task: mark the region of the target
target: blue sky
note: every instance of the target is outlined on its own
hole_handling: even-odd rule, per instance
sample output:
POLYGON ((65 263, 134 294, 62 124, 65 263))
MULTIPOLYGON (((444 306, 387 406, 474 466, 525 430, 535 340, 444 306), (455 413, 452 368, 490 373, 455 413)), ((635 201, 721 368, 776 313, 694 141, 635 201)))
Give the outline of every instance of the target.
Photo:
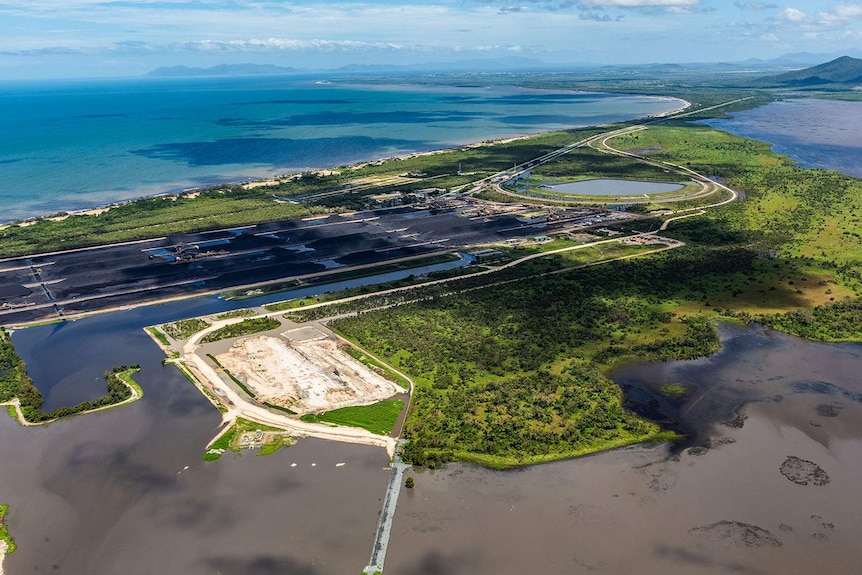
POLYGON ((124 76, 141 74, 157 66, 179 64, 198 66, 245 62, 269 63, 306 68, 327 68, 352 63, 415 63, 518 56, 554 63, 601 64, 738 61, 751 57, 770 58, 790 52, 832 53, 862 48, 862 2, 689 0, 441 0, 422 3, 409 0, 375 0, 330 2, 247 0, 0 0, 0 77, 124 76))

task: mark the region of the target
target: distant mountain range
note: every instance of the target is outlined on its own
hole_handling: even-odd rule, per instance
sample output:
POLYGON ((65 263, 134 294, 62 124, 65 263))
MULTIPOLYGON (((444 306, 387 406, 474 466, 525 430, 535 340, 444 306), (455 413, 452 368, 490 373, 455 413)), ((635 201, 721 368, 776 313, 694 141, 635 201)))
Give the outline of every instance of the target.
POLYGON ((805 87, 844 84, 862 85, 862 59, 853 58, 848 56, 842 56, 826 63, 798 70, 761 78, 753 82, 756 86, 765 87, 805 87))
POLYGON ((792 70, 784 73, 755 80, 746 80, 745 85, 761 87, 801 87, 826 84, 847 84, 862 83, 862 60, 844 54, 825 64, 814 65, 836 55, 799 53, 786 55, 770 60, 750 59, 742 62, 728 63, 658 63, 634 65, 601 65, 580 63, 554 64, 534 59, 514 56, 503 58, 476 59, 448 62, 428 62, 416 64, 351 64, 328 70, 315 70, 268 64, 224 64, 205 68, 180 65, 158 68, 148 73, 149 77, 199 77, 277 75, 317 72, 357 74, 370 73, 374 74, 428 72, 498 72, 503 71, 596 70, 605 72, 628 71, 639 73, 672 74, 709 69, 738 70, 754 73, 758 70, 773 71, 792 70), (793 69, 811 66, 802 70, 793 69))
POLYGON ((234 76, 257 75, 280 75, 300 72, 301 70, 291 67, 273 65, 248 64, 224 64, 207 68, 191 67, 181 65, 157 68, 145 75, 152 77, 187 77, 210 76, 234 76))

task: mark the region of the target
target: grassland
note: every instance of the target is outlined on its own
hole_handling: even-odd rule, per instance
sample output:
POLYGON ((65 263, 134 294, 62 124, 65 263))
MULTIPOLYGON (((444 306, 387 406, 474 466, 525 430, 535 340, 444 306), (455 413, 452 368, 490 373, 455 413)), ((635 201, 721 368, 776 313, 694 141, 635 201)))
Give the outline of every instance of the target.
POLYGON ((158 342, 165 346, 165 347, 169 347, 171 344, 166 335, 155 326, 145 328, 145 331, 150 334, 158 340, 158 342))
MULTIPOLYGON (((648 155, 722 178, 745 195, 743 201, 673 224, 667 234, 688 242, 685 247, 644 257, 540 277, 522 270, 516 280, 453 294, 337 320, 329 325, 412 377, 417 385, 405 430, 407 459, 431 466, 454 458, 498 467, 525 464, 570 456, 659 436, 657 427, 621 409, 619 391, 602 373, 631 356, 648 359, 698 357, 717 350, 718 341, 710 320, 717 317, 760 318, 781 329, 823 339, 859 339, 860 256, 859 215, 862 211, 862 182, 833 172, 797 168, 763 144, 700 126, 672 123, 612 140, 615 147, 650 151, 648 155)), ((677 398, 683 391, 670 386, 664 391, 677 398)), ((464 278, 464 286, 479 279, 464 278)))
POLYGON ((175 340, 183 340, 187 339, 196 333, 210 327, 210 323, 198 318, 182 320, 162 325, 162 330, 175 340))
POLYGON ((140 200, 120 205, 98 215, 74 215, 61 220, 42 218, 25 226, 15 225, 0 228, 0 257, 37 253, 170 235, 177 233, 218 229, 344 210, 362 209, 374 204, 370 195, 396 191, 408 193, 431 186, 442 189, 456 188, 600 132, 593 128, 541 134, 509 142, 464 147, 433 153, 342 167, 326 177, 311 173, 271 186, 263 186, 247 189, 242 186, 220 186, 194 194, 140 200), (425 173, 423 178, 397 178, 405 173, 425 173), (372 185, 358 186, 354 184, 371 181, 372 185), (395 183, 372 184, 394 179, 395 183), (463 175, 457 175, 459 164, 463 175), (343 194, 328 195, 340 190, 343 194))
POLYGON ((313 423, 321 422, 362 428, 379 435, 386 435, 391 433, 404 406, 403 400, 386 400, 371 405, 363 406, 346 407, 319 414, 306 414, 301 417, 302 421, 313 423))
POLYGON ((250 309, 237 309, 217 315, 215 319, 222 320, 233 319, 242 317, 246 317, 250 316, 255 315, 254 310, 250 309))
POLYGON ((211 343, 225 339, 234 338, 270 330, 278 328, 281 324, 278 320, 268 317, 247 319, 240 322, 228 325, 218 329, 208 334, 201 339, 201 344, 211 343))

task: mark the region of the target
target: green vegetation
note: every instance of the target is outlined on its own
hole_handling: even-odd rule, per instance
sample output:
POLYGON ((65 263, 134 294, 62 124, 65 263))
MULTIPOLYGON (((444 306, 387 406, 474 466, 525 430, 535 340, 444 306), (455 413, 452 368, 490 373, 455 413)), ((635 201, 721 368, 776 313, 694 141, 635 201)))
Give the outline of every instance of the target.
POLYGON ((277 405, 267 402, 262 403, 267 407, 293 415, 297 415, 298 413, 286 407, 277 405))
POLYGON ((153 326, 145 328, 145 331, 150 334, 157 339, 160 343, 166 347, 169 347, 171 344, 166 335, 157 328, 153 326))
POLYGON ((862 299, 848 300, 827 304, 809 309, 796 310, 789 313, 760 316, 758 320, 774 328, 802 337, 827 341, 862 341, 862 299))
POLYGON ((360 295, 366 295, 397 288, 407 287, 432 280, 458 276, 480 271, 472 266, 439 272, 434 272, 425 277, 412 276, 399 280, 329 292, 307 297, 288 300, 265 305, 266 310, 272 312, 293 310, 311 305, 328 302, 360 295))
POLYGON ((408 477, 405 482, 405 488, 409 489, 413 489, 415 486, 415 481, 413 477, 408 477))
POLYGON ((13 539, 8 532, 8 528, 5 523, 5 517, 8 512, 8 504, 0 504, 0 541, 4 541, 6 544, 6 555, 12 554, 17 548, 13 539))
MULTIPOLYGON (((661 436, 657 427, 621 409, 618 389, 601 374, 626 358, 692 358, 712 353, 719 345, 710 317, 764 318, 772 325, 801 335, 837 339, 859 339, 860 301, 842 299, 862 291, 861 181, 832 172, 797 168, 762 144, 700 126, 672 123, 614 139, 612 144, 720 177, 745 194, 745 201, 674 223, 667 234, 687 242, 688 246, 654 255, 544 276, 539 273, 565 268, 565 257, 559 255, 529 263, 535 267, 510 268, 490 277, 465 277, 444 286, 420 287, 387 299, 387 303, 414 302, 373 311, 374 296, 364 303, 337 304, 327 311, 299 310, 290 317, 373 310, 331 322, 331 326, 412 377, 417 384, 405 432, 405 459, 427 465, 458 459, 498 467, 547 461, 661 436)), ((658 391, 679 402, 691 391, 668 384, 658 391)), ((645 229, 656 228, 658 221, 642 221, 645 229)))
POLYGON ((28 253, 45 252, 115 242, 169 235, 174 233, 237 226, 255 222, 298 217, 325 212, 325 208, 302 204, 278 202, 269 194, 256 189, 245 190, 240 186, 228 186, 205 191, 197 197, 161 197, 136 201, 117 206, 99 215, 74 215, 62 220, 40 219, 35 224, 24 227, 13 225, 0 230, 0 253, 3 257, 28 253))
POLYGON ((8 332, 0 327, 0 402, 7 402, 15 398, 19 399, 22 414, 28 422, 35 423, 51 421, 63 417, 120 403, 132 397, 134 389, 141 396, 143 391, 132 378, 132 374, 140 369, 138 365, 117 367, 105 373, 108 394, 90 401, 82 402, 76 405, 59 408, 47 413, 41 411, 43 399, 41 393, 35 386, 27 373, 25 364, 15 350, 8 332))
POLYGON ((202 344, 210 343, 221 340, 239 337, 246 335, 267 331, 278 328, 281 324, 278 320, 268 317, 263 317, 259 318, 247 319, 240 322, 222 327, 206 335, 201 341, 202 344))
POLYGON ((257 314, 253 309, 237 309, 217 315, 216 319, 220 320, 224 320, 252 316, 257 314))
MULTIPOLYGON (((202 385, 193 375, 189 370, 186 364, 182 362, 176 362, 175 364, 188 381, 204 393, 204 394, 218 410, 221 413, 227 413, 227 409, 206 386, 202 385)), ((212 355, 206 354, 218 365, 220 365, 212 355)))
POLYGON ((218 459, 227 451, 239 452, 243 447, 248 447, 251 443, 241 443, 242 434, 255 433, 260 430, 263 434, 260 441, 254 444, 261 448, 257 455, 261 456, 270 454, 285 446, 291 446, 295 441, 282 429, 258 423, 242 418, 237 418, 226 431, 207 447, 206 451, 202 457, 203 461, 214 461, 218 459))
POLYGON ((531 170, 531 175, 547 179, 554 179, 568 181, 573 181, 597 178, 612 178, 674 182, 679 181, 680 176, 665 169, 627 157, 599 152, 591 148, 585 147, 573 150, 549 162, 531 170))
POLYGON ((568 367, 561 376, 543 370, 533 375, 487 381, 482 383, 454 386, 450 389, 424 388, 414 403, 409 438, 403 452, 405 459, 420 464, 432 466, 455 457, 497 467, 509 467, 594 451, 596 446, 622 446, 654 437, 659 431, 658 426, 641 420, 622 408, 619 388, 595 370, 577 363, 568 367))
POLYGON ((301 417, 302 421, 313 423, 322 422, 355 427, 359 427, 380 435, 386 435, 391 433, 404 406, 403 400, 386 400, 370 405, 341 408, 320 414, 306 414, 301 417))
POLYGON ((395 372, 387 366, 352 346, 347 345, 342 347, 344 351, 372 370, 381 374, 391 381, 393 381, 408 391, 411 386, 409 381, 399 374, 395 372))
POLYGON ((28 226, 13 225, 0 229, 0 257, 67 249, 181 233, 224 228, 326 213, 331 211, 361 209, 373 205, 370 195, 395 191, 410 192, 432 186, 443 190, 461 186, 599 132, 594 128, 540 134, 510 142, 463 147, 432 154, 398 158, 339 168, 337 172, 325 176, 315 173, 307 173, 275 185, 248 188, 238 185, 214 187, 196 194, 138 200, 117 206, 99 215, 74 215, 59 221, 43 218, 28 226), (421 178, 401 178, 406 173, 425 173, 421 178), (463 175, 457 174, 460 163, 463 175))
POLYGON ((227 369, 223 367, 216 357, 209 353, 205 355, 218 367, 238 386, 248 395, 252 398, 256 398, 256 394, 251 391, 244 383, 236 377, 227 369))
MULTIPOLYGON (((592 148, 586 147, 573 150, 549 162, 533 168, 528 175, 506 183, 506 191, 543 200, 561 201, 565 203, 603 203, 644 202, 644 194, 635 194, 631 197, 578 195, 556 191, 546 186, 551 183, 573 182, 599 178, 610 178, 678 183, 687 185, 682 190, 649 195, 653 199, 664 201, 686 197, 701 191, 701 187, 690 182, 690 176, 682 174, 676 169, 658 167, 632 158, 600 152, 592 148)), ((503 201, 512 201, 503 195, 503 201)), ((500 194, 494 191, 499 201, 500 194)), ((639 153, 645 150, 634 150, 639 153)))
POLYGON ((172 323, 164 324, 161 329, 175 340, 182 340, 187 339, 196 333, 210 327, 210 323, 198 318, 180 320, 172 323))
POLYGON ((240 380, 235 376, 227 369, 223 369, 224 373, 251 398, 255 398, 257 395, 240 380))

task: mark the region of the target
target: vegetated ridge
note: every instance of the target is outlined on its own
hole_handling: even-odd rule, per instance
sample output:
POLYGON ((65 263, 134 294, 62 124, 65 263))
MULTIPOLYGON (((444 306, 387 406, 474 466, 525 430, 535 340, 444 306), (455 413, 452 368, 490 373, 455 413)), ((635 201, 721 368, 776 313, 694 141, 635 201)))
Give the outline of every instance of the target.
POLYGON ((757 86, 768 87, 803 87, 838 84, 862 84, 862 59, 853 58, 848 56, 843 56, 826 63, 796 71, 787 72, 779 75, 760 78, 754 82, 757 86))

